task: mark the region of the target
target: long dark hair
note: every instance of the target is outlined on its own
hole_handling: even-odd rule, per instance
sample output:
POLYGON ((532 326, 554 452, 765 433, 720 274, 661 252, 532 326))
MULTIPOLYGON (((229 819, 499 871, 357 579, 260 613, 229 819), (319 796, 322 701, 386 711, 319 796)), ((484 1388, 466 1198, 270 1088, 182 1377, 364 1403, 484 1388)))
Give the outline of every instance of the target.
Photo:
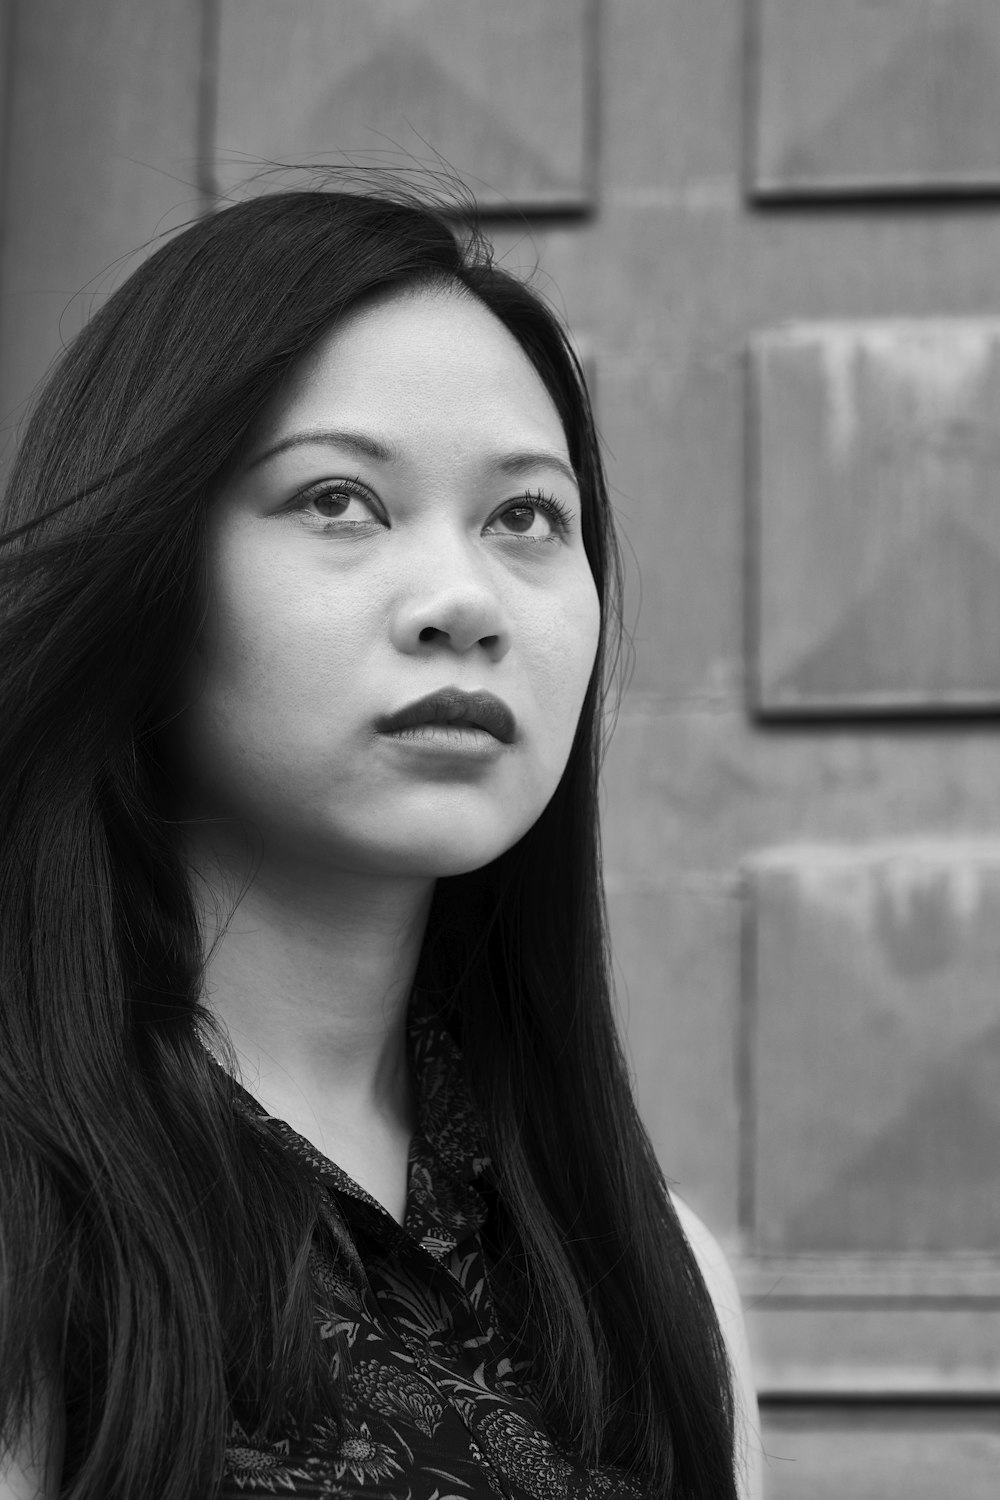
POLYGON ((476 874, 438 882, 418 976, 459 1041, 496 1166, 493 1248, 506 1301, 553 1434, 585 1458, 626 1465, 653 1495, 718 1500, 734 1495, 732 1401, 726 1356, 714 1315, 635 1109, 611 1009, 596 810, 604 669, 616 622, 617 557, 594 426, 580 369, 557 320, 533 291, 494 265, 480 236, 400 192, 310 191, 260 196, 204 218, 157 250, 109 300, 65 353, 36 406, 11 475, 0 582, 0 1022, 0 1449, 23 1434, 39 1369, 53 1363, 64 1383, 68 1433, 62 1492, 71 1500, 200 1499, 218 1487, 229 1411, 261 1434, 338 1404, 338 1391, 314 1328, 308 1254, 317 1218, 315 1195, 234 1105, 229 1081, 200 1042, 227 1045, 201 1001, 202 939, 168 815, 159 745, 172 688, 201 628, 204 514, 220 478, 280 381, 346 309, 381 288, 442 281, 469 289, 513 332, 556 402, 583 493, 585 546, 603 603, 604 641, 564 777, 540 820, 512 850, 476 874))

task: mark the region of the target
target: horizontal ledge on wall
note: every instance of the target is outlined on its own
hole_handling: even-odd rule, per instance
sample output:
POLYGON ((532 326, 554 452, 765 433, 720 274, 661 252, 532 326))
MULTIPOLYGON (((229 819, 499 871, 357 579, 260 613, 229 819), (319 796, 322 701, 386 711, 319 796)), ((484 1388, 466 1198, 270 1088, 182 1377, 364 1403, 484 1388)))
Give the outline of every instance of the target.
POLYGON ((877 1399, 978 1400, 1000 1398, 1000 1307, 884 1305, 771 1306, 750 1301, 745 1310, 757 1390, 763 1399, 877 1399))
POLYGON ((1000 1302, 1000 1256, 950 1254, 942 1256, 908 1256, 835 1254, 747 1257, 736 1262, 735 1269, 741 1292, 747 1303, 762 1301, 769 1307, 786 1307, 804 1303, 917 1302, 1000 1302))
POLYGON ((1000 196, 1000 180, 995 173, 971 172, 964 175, 955 175, 946 181, 930 182, 925 175, 902 176, 895 182, 859 176, 830 177, 813 183, 796 182, 766 177, 750 184, 747 193, 749 203, 763 207, 796 207, 811 203, 825 204, 856 203, 865 209, 882 202, 924 202, 944 200, 997 200, 1000 196))

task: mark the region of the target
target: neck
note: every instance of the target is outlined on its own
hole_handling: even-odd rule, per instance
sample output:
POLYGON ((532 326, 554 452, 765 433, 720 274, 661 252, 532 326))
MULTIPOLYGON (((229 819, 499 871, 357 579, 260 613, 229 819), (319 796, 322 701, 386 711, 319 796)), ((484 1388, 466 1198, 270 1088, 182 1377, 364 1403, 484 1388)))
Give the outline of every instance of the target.
POLYGON ((244 1082, 269 1112, 280 1116, 343 1164, 348 1140, 372 1131, 407 1138, 412 1129, 412 1103, 406 1053, 406 1014, 434 881, 340 872, 261 859, 249 875, 215 835, 210 843, 196 831, 189 840, 188 855, 206 937, 205 1002, 225 1025, 239 1058, 244 1082))

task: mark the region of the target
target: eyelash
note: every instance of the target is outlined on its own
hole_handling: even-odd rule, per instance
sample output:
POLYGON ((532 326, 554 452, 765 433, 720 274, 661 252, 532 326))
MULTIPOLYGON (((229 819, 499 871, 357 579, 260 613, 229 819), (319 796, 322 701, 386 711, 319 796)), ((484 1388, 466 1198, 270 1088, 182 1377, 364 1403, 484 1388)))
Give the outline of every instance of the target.
MULTIPOLYGON (((334 497, 345 495, 362 499, 372 504, 373 511, 380 509, 375 505, 370 491, 358 476, 334 481, 324 481, 311 486, 296 497, 288 508, 293 511, 305 512, 310 502, 330 496, 334 497)), ((339 518, 316 516, 317 520, 335 526, 339 518)))
MULTIPOLYGON (((565 535, 572 529, 573 515, 569 508, 554 497, 539 490, 533 490, 513 499, 493 514, 498 518, 508 511, 531 506, 549 516, 558 534, 565 535)), ((371 493, 359 476, 313 485, 298 496, 289 508, 303 513, 311 501, 331 495, 345 494, 371 502, 371 493)), ((327 518, 317 517, 333 526, 337 525, 337 518, 327 518)))
POLYGON ((498 517, 507 511, 531 506, 547 514, 555 524, 555 528, 558 533, 564 535, 571 530, 573 517, 571 511, 557 499, 538 490, 528 492, 512 501, 497 512, 498 517))

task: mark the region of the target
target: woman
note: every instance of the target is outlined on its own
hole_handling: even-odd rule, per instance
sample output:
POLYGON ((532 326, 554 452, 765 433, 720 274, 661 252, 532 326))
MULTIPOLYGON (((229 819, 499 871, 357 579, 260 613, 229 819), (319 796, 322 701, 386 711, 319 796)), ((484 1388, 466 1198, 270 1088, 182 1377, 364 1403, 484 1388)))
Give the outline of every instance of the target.
POLYGON ((711 1300, 635 1113, 610 1011, 595 817, 602 677, 615 615, 616 561, 596 440, 580 371, 551 313, 433 210, 375 195, 311 192, 258 198, 206 218, 161 248, 119 289, 65 354, 28 425, 10 484, 0 716, 2 895, 3 1428, 9 1493, 174 1499, 273 1493, 477 1500, 487 1496, 735 1496, 730 1367, 711 1300))

